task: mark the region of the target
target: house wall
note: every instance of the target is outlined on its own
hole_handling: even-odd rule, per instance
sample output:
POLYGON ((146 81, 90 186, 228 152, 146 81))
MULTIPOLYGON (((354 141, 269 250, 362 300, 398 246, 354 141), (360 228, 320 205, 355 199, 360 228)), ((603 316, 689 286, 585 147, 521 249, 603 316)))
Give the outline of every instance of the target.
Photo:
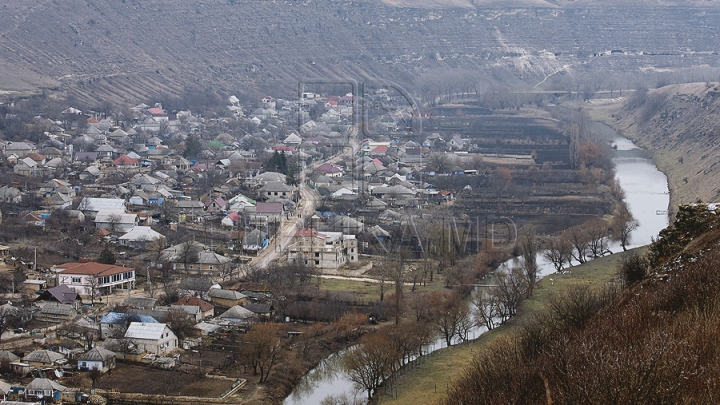
POLYGON ((137 339, 135 338, 131 339, 138 347, 140 350, 157 355, 163 355, 170 352, 178 347, 178 340, 174 333, 168 328, 163 331, 163 338, 157 340, 143 339, 137 339))
POLYGON ((220 270, 225 266, 231 265, 231 263, 221 264, 222 265, 215 264, 189 263, 190 264, 178 263, 173 263, 173 270, 178 270, 184 273, 188 274, 211 275, 215 274, 219 274, 220 270))
POLYGON ((34 173, 35 169, 23 164, 18 164, 14 166, 14 173, 21 176, 24 176, 28 177, 34 175, 34 173))
POLYGON ((104 365, 102 361, 85 361, 79 360, 77 364, 78 369, 85 370, 94 370, 92 369, 104 370, 104 365))
POLYGON ((284 198, 288 198, 291 194, 290 192, 282 191, 283 192, 275 191, 264 191, 262 195, 266 198, 277 197, 284 198))
POLYGON ((243 298, 244 299, 235 300, 231 299, 215 298, 211 298, 213 304, 217 306, 221 306, 223 307, 230 308, 236 305, 240 305, 242 306, 246 305, 247 300, 243 298))
POLYGON ((270 214, 266 213, 258 213, 256 212, 257 215, 261 215, 266 217, 268 222, 281 222, 282 218, 283 218, 283 214, 278 214, 274 213, 270 214))
MULTIPOLYGON (((87 296, 91 295, 92 275, 79 275, 66 272, 62 272, 57 274, 57 285, 64 284, 66 285, 79 294, 87 296)), ((113 281, 113 275, 106 277, 110 277, 110 282, 98 282, 96 286, 97 290, 117 288, 118 286, 122 286, 129 283, 130 287, 134 286, 135 278, 135 270, 129 267, 126 273, 119 273, 120 279, 113 281)))
POLYGON ((300 260, 307 265, 314 266, 325 269, 336 269, 346 263, 358 261, 357 239, 348 239, 336 244, 326 244, 322 239, 318 238, 312 244, 310 238, 302 238, 299 242, 289 247, 288 256, 288 260, 300 260))
POLYGON ((138 222, 136 221, 132 223, 115 223, 115 224, 107 222, 96 222, 96 229, 105 229, 110 231, 114 231, 120 233, 126 233, 133 229, 132 228, 136 226, 138 222))
POLYGON ((53 363, 34 362, 27 361, 26 363, 36 368, 45 368, 53 366, 53 363))
POLYGON ((35 314, 35 319, 46 322, 53 322, 55 323, 68 321, 72 320, 76 317, 77 313, 75 312, 65 315, 66 314, 61 315, 48 313, 43 313, 42 311, 35 314))

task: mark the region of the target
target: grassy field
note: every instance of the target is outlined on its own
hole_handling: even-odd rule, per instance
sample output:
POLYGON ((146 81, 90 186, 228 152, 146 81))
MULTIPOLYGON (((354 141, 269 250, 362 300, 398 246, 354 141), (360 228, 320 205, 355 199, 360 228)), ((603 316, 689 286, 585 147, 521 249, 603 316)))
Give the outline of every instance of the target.
POLYGON ((462 375, 463 371, 472 360, 476 352, 480 351, 490 342, 500 337, 513 332, 517 325, 533 313, 543 308, 551 297, 578 285, 588 285, 599 288, 604 284, 614 280, 621 258, 631 252, 644 253, 647 248, 643 247, 631 251, 610 255, 573 268, 566 274, 554 274, 547 277, 540 282, 533 296, 524 302, 517 316, 507 323, 485 334, 473 341, 434 352, 416 367, 407 371, 392 388, 387 390, 387 394, 379 396, 379 404, 410 405, 433 404, 445 396, 447 387, 462 375))
MULTIPOLYGON (((349 292, 357 295, 358 299, 365 302, 369 302, 379 300, 381 287, 379 283, 375 283, 344 279, 321 279, 320 288, 323 291, 338 292, 349 292)), ((415 291, 437 291, 445 289, 445 279, 444 275, 435 274, 433 282, 429 282, 424 286, 418 284, 415 291)), ((392 281, 386 280, 384 290, 386 295, 395 290, 392 281)), ((412 290, 412 285, 404 285, 404 292, 408 293, 412 290)))

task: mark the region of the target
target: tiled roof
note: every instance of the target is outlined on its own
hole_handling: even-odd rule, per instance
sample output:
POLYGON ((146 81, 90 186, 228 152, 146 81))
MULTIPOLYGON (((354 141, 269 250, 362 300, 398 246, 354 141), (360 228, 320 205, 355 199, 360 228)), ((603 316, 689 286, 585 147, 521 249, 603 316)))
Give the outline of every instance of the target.
POLYGON ((124 154, 119 157, 114 160, 113 160, 112 164, 115 165, 130 165, 137 164, 139 160, 140 159, 134 159, 124 154))
POLYGON ((297 237, 319 237, 323 238, 326 236, 323 234, 318 232, 316 229, 312 228, 302 228, 294 235, 297 237))
POLYGON ((282 214, 283 210, 283 204, 278 202, 272 202, 268 203, 257 203, 256 208, 256 214, 282 214))
POLYGON ((125 272, 134 270, 133 268, 99 263, 95 262, 80 263, 78 262, 71 262, 62 264, 56 266, 58 273, 67 274, 93 275, 97 277, 102 276, 106 276, 125 272))

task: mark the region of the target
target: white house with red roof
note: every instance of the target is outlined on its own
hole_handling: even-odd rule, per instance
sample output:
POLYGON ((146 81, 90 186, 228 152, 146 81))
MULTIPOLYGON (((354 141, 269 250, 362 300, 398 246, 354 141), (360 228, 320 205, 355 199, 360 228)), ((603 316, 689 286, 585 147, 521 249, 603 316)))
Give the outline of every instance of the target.
POLYGON ((135 284, 135 269, 130 267, 126 267, 95 262, 72 262, 61 264, 56 266, 57 279, 57 285, 65 284, 80 295, 88 296, 92 295, 94 290, 102 295, 106 295, 111 293, 117 289, 133 289, 135 284))

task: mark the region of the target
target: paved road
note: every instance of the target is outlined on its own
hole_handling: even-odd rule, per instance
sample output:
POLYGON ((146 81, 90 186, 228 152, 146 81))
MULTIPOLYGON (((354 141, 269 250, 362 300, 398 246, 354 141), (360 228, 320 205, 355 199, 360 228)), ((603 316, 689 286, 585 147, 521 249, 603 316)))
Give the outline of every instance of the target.
MULTIPOLYGON (((281 223, 281 228, 278 234, 279 238, 273 238, 269 244, 258 257, 251 262, 251 266, 259 268, 265 268, 273 261, 280 257, 291 243, 293 238, 296 233, 302 226, 304 219, 311 217, 314 213, 320 199, 320 197, 316 191, 308 187, 305 181, 307 175, 324 162, 315 162, 300 173, 300 182, 299 191, 301 198, 298 208, 292 217, 284 219, 281 223)), ((349 148, 350 158, 354 158, 353 154, 357 147, 357 141, 353 138, 350 142, 349 148)), ((348 149, 342 153, 337 155, 325 162, 335 162, 348 155, 348 149)))
POLYGON ((289 219, 285 218, 281 223, 281 227, 278 233, 279 237, 274 237, 265 249, 261 252, 259 256, 252 261, 250 265, 261 268, 265 268, 273 261, 279 258, 290 244, 297 230, 301 228, 303 223, 303 219, 311 217, 314 213, 319 200, 319 196, 316 191, 307 186, 305 182, 306 177, 306 173, 312 171, 319 164, 314 164, 303 171, 300 176, 299 192, 301 197, 298 208, 289 219))

